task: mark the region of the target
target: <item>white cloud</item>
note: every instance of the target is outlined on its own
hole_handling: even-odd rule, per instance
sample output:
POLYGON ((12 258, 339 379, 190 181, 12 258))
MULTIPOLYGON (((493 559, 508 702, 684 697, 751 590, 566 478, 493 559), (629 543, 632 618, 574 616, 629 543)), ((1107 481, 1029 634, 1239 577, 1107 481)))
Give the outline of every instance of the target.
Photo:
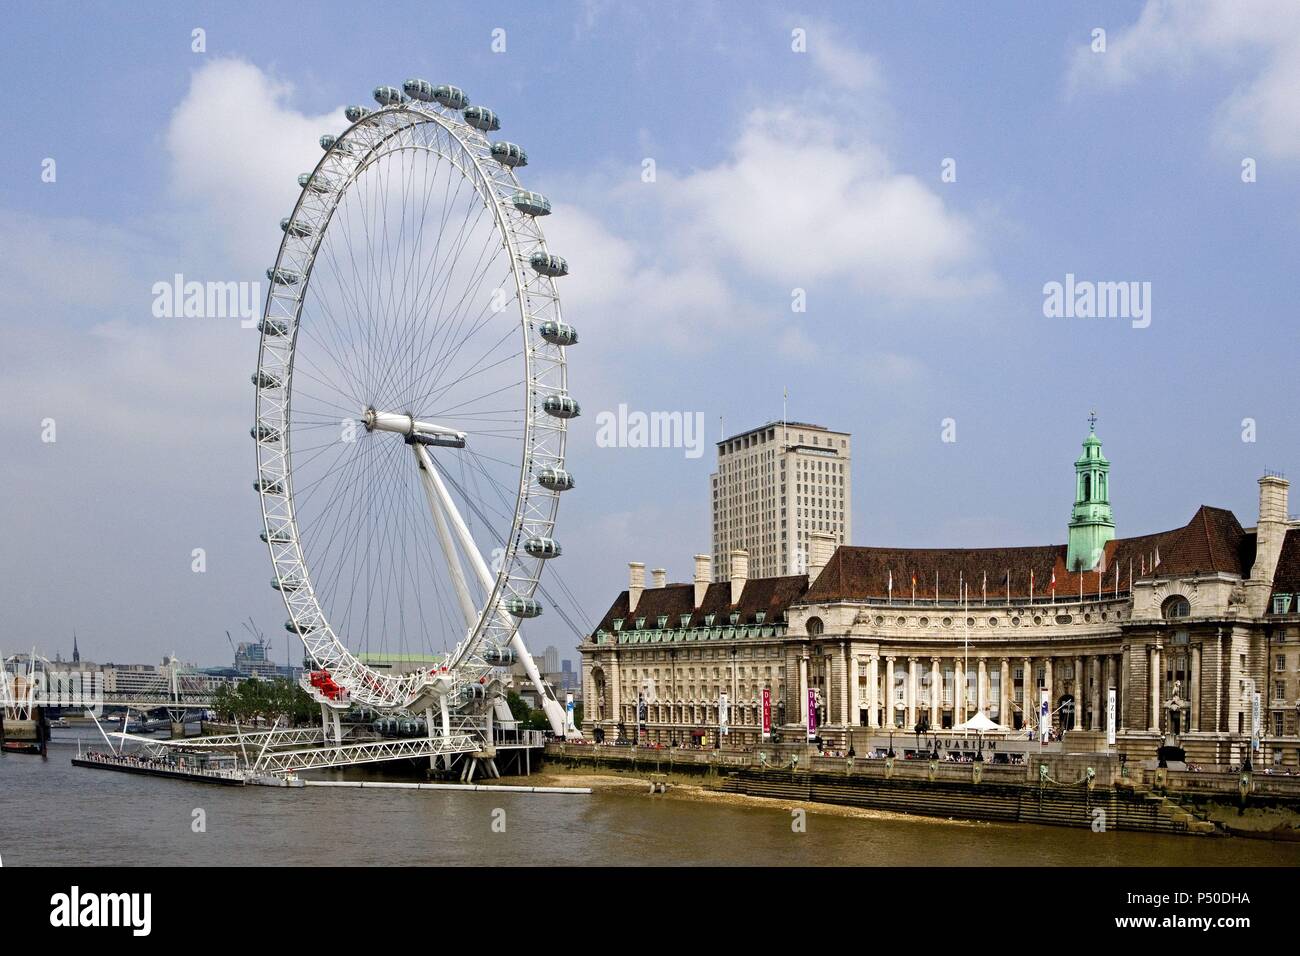
POLYGON ((1128 87, 1149 76, 1164 74, 1182 80, 1213 65, 1248 77, 1219 106, 1215 120, 1215 139, 1225 146, 1282 159, 1300 159, 1300 6, 1289 0, 1257 0, 1251 3, 1217 0, 1173 4, 1149 0, 1133 26, 1109 33, 1106 52, 1094 52, 1086 45, 1075 51, 1066 80, 1070 93, 1086 89, 1116 90, 1128 87))
POLYGON ((881 80, 875 58, 840 41, 834 27, 820 22, 808 28, 807 50, 814 66, 833 86, 851 90, 860 91, 878 85, 881 80))
POLYGON ((321 134, 340 131, 347 125, 340 107, 320 116, 304 115, 288 105, 294 89, 245 61, 218 58, 193 73, 190 89, 172 116, 165 141, 172 160, 172 195, 194 210, 205 231, 221 238, 232 262, 245 271, 259 270, 272 263, 280 237, 277 227, 280 218, 289 214, 300 190, 295 180, 298 174, 312 170, 322 156, 318 141, 321 134))

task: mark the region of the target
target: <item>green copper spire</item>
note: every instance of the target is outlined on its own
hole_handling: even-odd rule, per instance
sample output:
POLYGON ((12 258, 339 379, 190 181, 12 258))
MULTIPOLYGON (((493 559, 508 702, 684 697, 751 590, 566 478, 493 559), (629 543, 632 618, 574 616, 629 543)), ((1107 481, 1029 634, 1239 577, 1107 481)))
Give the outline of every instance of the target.
POLYGON ((1083 455, 1075 462, 1076 480, 1076 496, 1069 527, 1067 558, 1067 568, 1072 571, 1096 569, 1101 562, 1106 544, 1114 538, 1114 521, 1109 498, 1109 462, 1102 453, 1102 444, 1095 434, 1096 412, 1089 417, 1090 431, 1083 443, 1083 455))

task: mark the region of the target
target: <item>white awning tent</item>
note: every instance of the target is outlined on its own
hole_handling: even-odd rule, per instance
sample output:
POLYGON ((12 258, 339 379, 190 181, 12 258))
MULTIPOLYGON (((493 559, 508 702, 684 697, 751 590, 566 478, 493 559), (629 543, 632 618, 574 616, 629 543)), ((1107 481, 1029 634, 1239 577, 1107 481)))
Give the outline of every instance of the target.
POLYGON ((977 732, 981 733, 994 732, 1010 732, 1011 729, 994 722, 981 711, 965 722, 956 726, 954 730, 960 732, 977 732))

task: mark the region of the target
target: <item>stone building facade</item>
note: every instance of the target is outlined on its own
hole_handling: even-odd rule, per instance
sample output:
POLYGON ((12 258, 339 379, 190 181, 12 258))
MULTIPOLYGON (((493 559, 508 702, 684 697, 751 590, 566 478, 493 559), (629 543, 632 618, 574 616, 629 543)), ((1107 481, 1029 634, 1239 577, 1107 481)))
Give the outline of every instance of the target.
MULTIPOLYGON (((619 595, 582 647, 586 733, 600 727, 607 739, 636 736, 639 699, 642 741, 747 747, 761 742, 763 690, 770 693, 774 730, 797 739, 808 727, 810 691, 819 737, 845 747, 853 735, 951 728, 980 713, 1013 730, 1035 728, 1041 692, 1046 691, 1054 730, 1066 732, 1066 748, 1104 748, 1109 691, 1116 693, 1117 749, 1146 760, 1163 741, 1183 746, 1191 762, 1236 765, 1248 753, 1259 713, 1259 762, 1300 765, 1300 524, 1287 517, 1288 481, 1275 474, 1259 479, 1259 521, 1245 529, 1230 511, 1202 505, 1182 528, 1131 538, 1099 537, 1094 526, 1083 531, 1093 553, 1073 561, 1069 544, 999 549, 893 549, 840 545, 828 534, 811 535, 808 574, 750 579, 746 553, 732 551, 725 581, 712 583, 709 556, 696 556, 695 582, 644 587, 642 567, 633 564, 629 589, 619 595), (729 717, 726 737, 718 733, 724 694, 729 717)), ((1106 494, 1103 520, 1109 520, 1108 481, 1092 479, 1075 494, 1106 494)), ((1071 532, 1092 509, 1077 499, 1071 532)))

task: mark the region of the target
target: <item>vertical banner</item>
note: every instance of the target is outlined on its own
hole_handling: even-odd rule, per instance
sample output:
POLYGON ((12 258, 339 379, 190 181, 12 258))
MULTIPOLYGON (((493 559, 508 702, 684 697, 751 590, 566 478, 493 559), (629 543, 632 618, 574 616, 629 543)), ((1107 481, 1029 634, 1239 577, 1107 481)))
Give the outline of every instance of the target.
POLYGON ((729 701, 727 692, 721 692, 719 699, 719 726, 720 734, 724 736, 729 735, 729 701))
POLYGON ((1260 692, 1254 691, 1251 698, 1252 713, 1251 718, 1252 736, 1251 747, 1253 752, 1258 752, 1260 748, 1260 738, 1262 730, 1262 702, 1260 692))
POLYGON ((772 727, 771 700, 771 692, 770 688, 764 687, 762 694, 762 739, 766 740, 770 738, 772 727))
POLYGON ((1040 742, 1045 742, 1050 730, 1050 704, 1047 688, 1040 688, 1040 703, 1039 730, 1040 742))
POLYGON ((575 721, 575 703, 573 693, 568 693, 566 696, 566 731, 571 732, 576 732, 575 721))
POLYGON ((645 712, 644 691, 638 691, 638 696, 636 716, 636 735, 634 743, 639 747, 642 737, 641 731, 642 723, 645 712))
POLYGON ((1112 686, 1108 691, 1106 722, 1107 734, 1106 741, 1108 746, 1114 746, 1116 743, 1116 725, 1117 703, 1116 689, 1112 686))
POLYGON ((816 736, 817 724, 817 719, 815 703, 815 690, 809 689, 807 696, 807 709, 806 713, 807 739, 811 740, 816 736))

